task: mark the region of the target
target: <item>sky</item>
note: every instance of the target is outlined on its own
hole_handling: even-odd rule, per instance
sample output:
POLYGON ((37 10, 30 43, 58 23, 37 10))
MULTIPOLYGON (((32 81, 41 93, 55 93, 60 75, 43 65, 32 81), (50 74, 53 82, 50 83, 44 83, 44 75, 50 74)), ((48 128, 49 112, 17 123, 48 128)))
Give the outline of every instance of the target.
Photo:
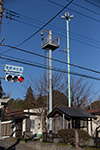
MULTIPOLYGON (((62 52, 62 50, 66 50, 67 44, 66 20, 62 19, 61 20, 61 16, 68 12, 72 15, 74 15, 74 18, 70 20, 69 25, 69 30, 70 38, 69 36, 70 63, 96 71, 100 72, 100 12, 100 0, 75 0, 65 9, 60 13, 59 12, 69 3, 69 0, 28 0, 30 1, 24 0, 4 0, 3 5, 4 10, 3 12, 0 41, 5 37, 3 44, 12 46, 20 48, 24 50, 42 55, 46 55, 44 51, 41 47, 41 31, 37 32, 40 29, 49 21, 50 21, 43 29, 48 30, 46 31, 52 30, 52 34, 61 37, 60 42, 60 47, 54 51, 53 51, 52 55, 53 59, 57 59, 66 62, 66 53, 62 52), (55 17, 51 22, 50 20, 58 13, 60 14, 55 17), (30 39, 26 41, 31 35, 35 35, 30 38, 30 39), (15 13, 11 13, 12 10, 15 13), (10 11, 10 16, 9 14, 10 11)), ((10 97, 16 99, 18 98, 23 99, 25 95, 26 91, 29 86, 30 76, 34 80, 38 80, 42 74, 44 74, 45 69, 12 61, 0 59, 0 77, 5 77, 5 73, 4 70, 5 64, 23 67, 24 68, 23 75, 25 79, 23 83, 18 83, 8 82, 2 79, 2 86, 5 93, 8 94, 10 93, 10 97)), ((2 57, 14 59, 22 61, 22 58, 26 62, 32 63, 36 65, 40 65, 44 66, 45 59, 41 57, 14 49, 8 48, 10 47, 0 46, 0 56, 2 57)), ((77 73, 91 77, 98 78, 100 79, 100 73, 95 73, 91 71, 77 68, 77 67, 70 66, 71 68, 71 72, 77 73)), ((97 97, 100 95, 100 80, 83 77, 85 83, 86 81, 89 85, 93 84, 93 90, 98 92, 97 97)), ((57 62, 52 61, 52 67, 61 70, 67 70, 67 65, 57 62)), ((70 75, 76 78, 81 78, 78 76, 70 75)), ((97 98, 95 96, 94 100, 97 98)), ((66 76, 67 78, 67 73, 66 76)))

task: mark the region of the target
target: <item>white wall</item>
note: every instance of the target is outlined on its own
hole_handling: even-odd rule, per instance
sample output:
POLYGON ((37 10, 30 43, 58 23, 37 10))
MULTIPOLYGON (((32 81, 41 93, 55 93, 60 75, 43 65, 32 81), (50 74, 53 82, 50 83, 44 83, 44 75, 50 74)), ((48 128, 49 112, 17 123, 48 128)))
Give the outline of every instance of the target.
POLYGON ((31 127, 31 132, 34 134, 42 134, 42 127, 41 123, 40 118, 41 117, 37 116, 30 115, 30 120, 34 120, 34 128, 31 127))
MULTIPOLYGON (((92 119, 92 134, 91 131, 91 125, 90 120, 88 125, 89 133, 90 135, 95 137, 96 133, 97 132, 95 132, 97 127, 100 126, 100 116, 96 115, 95 117, 97 117, 97 119, 92 119)), ((100 138, 100 134, 99 132, 99 136, 100 138)))
MULTIPOLYGON (((30 120, 33 120, 34 124, 34 125, 33 129, 31 126, 30 131, 34 134, 42 134, 42 125, 40 117, 41 119, 41 117, 36 115, 32 115, 31 113, 30 118, 30 120)), ((40 113, 41 112, 41 108, 39 109, 32 109, 26 110, 28 109, 24 110, 24 112, 35 113, 40 113)), ((26 122, 24 118, 23 123, 23 128, 22 126, 23 133, 26 129, 25 130, 26 125, 25 127, 26 122)))

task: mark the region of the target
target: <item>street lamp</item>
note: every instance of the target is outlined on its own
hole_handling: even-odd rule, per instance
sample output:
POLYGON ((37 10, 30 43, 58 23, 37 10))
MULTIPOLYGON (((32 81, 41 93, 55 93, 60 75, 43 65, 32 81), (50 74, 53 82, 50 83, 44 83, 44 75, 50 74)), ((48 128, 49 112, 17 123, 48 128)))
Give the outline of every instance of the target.
POLYGON ((71 107, 71 102, 70 89, 70 61, 69 48, 69 22, 72 17, 73 19, 73 15, 69 16, 71 15, 67 12, 66 11, 65 16, 61 16, 61 18, 66 20, 67 30, 67 57, 68 71, 68 107, 71 107))

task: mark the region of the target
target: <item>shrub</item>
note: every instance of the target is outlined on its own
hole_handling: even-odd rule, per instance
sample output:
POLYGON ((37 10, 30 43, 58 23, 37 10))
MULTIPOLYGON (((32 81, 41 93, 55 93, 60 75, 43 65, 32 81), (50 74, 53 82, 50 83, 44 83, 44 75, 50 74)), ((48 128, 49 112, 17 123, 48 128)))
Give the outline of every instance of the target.
POLYGON ((82 130, 79 130, 78 128, 79 141, 81 143, 87 142, 90 138, 90 136, 86 131, 82 130))
POLYGON ((77 130, 78 131, 79 143, 83 143, 89 140, 90 136, 89 135, 86 131, 78 129, 62 129, 58 131, 59 142, 70 144, 75 145, 75 130, 77 130))

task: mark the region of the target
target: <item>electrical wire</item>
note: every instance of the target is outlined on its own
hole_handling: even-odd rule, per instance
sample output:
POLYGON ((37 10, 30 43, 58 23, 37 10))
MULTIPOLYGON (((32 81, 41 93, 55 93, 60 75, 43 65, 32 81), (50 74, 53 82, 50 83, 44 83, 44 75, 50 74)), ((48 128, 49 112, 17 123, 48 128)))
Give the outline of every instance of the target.
MULTIPOLYGON (((69 33, 71 34, 75 34, 75 37, 77 35, 78 36, 82 38, 82 37, 88 40, 92 40, 92 44, 94 42, 96 42, 100 43, 100 41, 98 41, 94 39, 89 38, 85 36, 83 36, 79 34, 72 32, 69 33)), ((30 24, 19 20, 17 19, 12 18, 8 16, 5 16, 5 17, 13 20, 18 21, 25 24, 36 27, 36 28, 40 28, 35 25, 30 24)), ((81 41, 74 38, 75 39, 71 38, 72 40, 85 44, 93 47, 98 48, 100 49, 100 47, 89 44, 86 42, 81 41)), ((13 13, 18 15, 19 16, 16 16, 20 18, 20 14, 13 11, 9 10, 5 8, 3 9, 6 10, 10 12, 14 12, 13 13)), ((61 28, 59 27, 53 26, 55 25, 49 25, 49 26, 56 28, 57 31, 57 28, 59 29, 58 30, 65 31, 61 28)), ((5 53, 10 51, 11 50, 13 49, 8 49, 10 50, 7 50, 1 53, 5 53)), ((32 18, 25 16, 24 17, 30 18, 28 19, 32 19, 32 18)), ((8 14, 11 16, 12 16, 12 14, 8 14)), ((35 21, 38 21, 38 20, 35 19, 35 21)), ((45 23, 40 21, 38 22, 45 23)), ((67 37, 65 36, 61 35, 64 37, 67 37)), ((52 2, 51 0, 50 2, 52 2)), ((15 16, 15 15, 14 14, 14 16, 15 16)), ((34 20, 34 19, 33 18, 33 20, 34 20)), ((57 34, 58 34, 58 33, 57 32, 57 34)), ((96 45, 97 45, 97 44, 96 43, 96 45)))
POLYGON ((0 56, 0 57, 4 56, 6 57, 10 57, 14 59, 17 59, 21 61, 25 61, 31 63, 37 63, 39 65, 43 65, 43 64, 35 62, 28 60, 20 58, 18 58, 16 57, 3 54, 2 56, 0 56))
MULTIPOLYGON (((83 44, 96 48, 96 49, 100 49, 100 47, 98 46, 93 45, 86 42, 82 41, 81 40, 70 37, 71 40, 76 41, 83 44)), ((60 36, 65 37, 67 39, 66 35, 60 34, 60 36)), ((56 31, 55 33, 58 35, 59 35, 56 31)))
MULTIPOLYGON (((71 66, 75 67, 86 70, 91 71, 95 73, 99 73, 100 75, 100 71, 95 70, 84 67, 70 63, 65 62, 57 59, 52 58, 52 60, 60 63, 67 64, 71 65, 71 66)), ((35 55, 40 57, 49 59, 49 58, 43 55, 33 52, 23 49, 19 48, 9 45, 2 44, 4 45, 1 45, 7 47, 18 50, 19 51, 20 51, 31 54, 31 55, 35 55)))
MULTIPOLYGON (((99 46, 95 46, 96 45, 90 44, 91 42, 90 43, 88 43, 89 41, 87 41, 85 42, 85 41, 81 41, 81 39, 79 40, 79 38, 78 39, 72 38, 71 36, 70 39, 77 42, 81 43, 98 49, 100 49, 100 47, 99 46)), ((87 40, 91 40, 92 41, 92 43, 94 42, 99 42, 100 43, 99 41, 94 40, 90 38, 87 38, 87 37, 83 36, 83 38, 87 38, 87 40), (93 41, 92 40, 93 40, 93 41)), ((56 33, 57 35, 64 37, 64 38, 67 38, 66 35, 60 33, 60 34, 56 32, 53 32, 56 33)), ((6 53, 12 50, 12 49, 8 49, 8 50, 1 52, 1 54, 6 53)), ((76 34, 76 36, 82 37, 81 35, 78 34, 76 34)), ((74 34, 75 37, 75 33, 74 32, 71 32, 71 34, 74 34)), ((96 43, 93 43, 97 45, 96 43)), ((37 26, 36 26, 37 27, 37 26)), ((62 30, 63 30, 63 29, 62 30)))
POLYGON ((91 4, 99 8, 100 8, 100 6, 95 4, 96 3, 93 3, 87 0, 85 0, 86 2, 91 4))
POLYGON ((38 22, 43 24, 45 23, 37 19, 32 18, 28 16, 18 13, 14 11, 9 10, 9 9, 4 8, 3 7, 4 13, 5 11, 4 16, 6 15, 6 11, 8 11, 8 13, 11 17, 12 15, 13 14, 9 12, 11 12, 19 14, 19 17, 15 16, 16 17, 20 19, 26 20, 27 22, 27 20, 33 22, 35 21, 35 23, 38 22))
POLYGON ((61 12, 71 4, 74 0, 72 0, 65 6, 54 16, 46 23, 34 33, 31 35, 26 39, 20 43, 15 47, 17 47, 23 44, 33 37, 34 36, 39 32, 45 27, 58 16, 61 12))
MULTIPOLYGON (((69 38, 71 39, 78 42, 85 44, 89 46, 90 46, 100 49, 100 47, 96 46, 93 45, 86 42, 81 41, 74 38, 69 38)), ((16 19, 11 19, 17 21, 18 21, 22 23, 24 23, 28 25, 35 26, 33 27, 39 28, 37 26, 29 24, 30 23, 26 23, 22 21, 20 21, 16 19)), ((8 52, 12 49, 2 52, 4 53, 8 52)), ((88 38, 86 39, 92 40, 94 39, 90 39, 88 38)), ((71 34, 76 34, 72 32, 71 34)), ((87 38, 85 36, 82 37, 87 38)), ((65 37, 67 36, 62 36, 65 37)), ((100 41, 98 41, 99 42, 100 44, 100 41)), ((56 34, 58 34, 57 32, 56 34)), ((9 18, 9 17, 8 16, 8 18, 9 18)), ((55 26, 55 28, 56 28, 56 27, 55 26)), ((62 28, 62 30, 63 30, 63 29, 62 28)), ((81 35, 80 36, 81 38, 81 35)), ((93 42, 92 41, 92 43, 93 43, 93 42)))
MULTIPOLYGON (((25 20, 29 19, 29 20, 33 22, 33 21, 37 21, 35 23, 37 22, 37 25, 39 23, 44 24, 44 22, 37 19, 32 18, 28 16, 23 15, 13 11, 7 10, 9 9, 4 8, 4 9, 14 13, 17 14, 19 14, 19 18, 21 18, 21 16, 22 16, 26 17, 24 18, 25 20), (27 18, 27 19, 26 19, 26 18, 27 18)), ((90 40, 100 43, 100 41, 90 38, 87 37, 77 33, 73 32, 70 31, 71 34, 74 34, 87 39, 90 40)), ((53 27, 62 31, 64 31, 64 29, 53 25, 49 25, 47 26, 53 27)), ((40 27, 34 26, 38 28, 40 27)), ((74 3, 75 4, 73 1, 72 5, 74 3)), ((30 25, 32 25, 31 23, 30 25)))
MULTIPOLYGON (((1 57, 0 58, 1 59, 8 60, 12 61, 23 64, 36 67, 44 69, 48 69, 50 68, 46 66, 36 65, 38 64, 33 64, 31 63, 18 60, 18 57, 17 60, 11 58, 1 57)), ((83 77, 96 80, 100 81, 100 78, 95 77, 82 74, 81 74, 74 72, 70 72, 70 74, 83 77)), ((68 73, 66 70, 61 70, 56 68, 52 68, 51 70, 59 72, 68 73)))
MULTIPOLYGON (((79 7, 84 9, 95 14, 100 16, 100 13, 97 12, 85 7, 73 2, 72 4, 79 7)), ((69 0, 65 0, 68 2, 69 2, 69 0)))
MULTIPOLYGON (((94 18, 84 14, 73 9, 69 8, 67 8, 67 9, 76 13, 83 16, 88 18, 92 20, 100 23, 100 20, 94 18)), ((54 4, 59 6, 64 7, 63 5, 57 3, 50 0, 46 0, 54 4)))
POLYGON ((33 27, 40 28, 38 26, 28 23, 25 22, 11 17, 8 16, 4 16, 7 18, 14 21, 20 22, 33 27))
MULTIPOLYGON (((92 40, 92 44, 94 42, 98 42, 100 45, 100 41, 98 41, 94 39, 89 38, 85 36, 83 36, 79 34, 72 32, 70 32, 70 34, 74 34, 75 37, 76 35, 82 38, 82 37, 88 40, 92 40)), ((6 16, 6 17, 15 21, 17 21, 23 23, 27 25, 33 26, 37 28, 40 28, 38 26, 24 22, 16 19, 11 18, 6 16)), ((64 29, 57 27, 52 25, 52 27, 56 28, 57 31, 57 28, 63 31, 64 33, 64 29)), ((90 46, 92 46, 100 49, 100 47, 94 46, 90 44, 90 46)), ((83 42, 81 43, 88 44, 84 42, 83 42)), ((77 39, 76 41, 78 41, 77 39)), ((58 33, 57 32, 57 34, 58 34, 58 33)), ((79 40, 79 42, 80 42, 80 41, 79 40)), ((6 51, 5 50, 5 52, 6 52, 6 51)))

